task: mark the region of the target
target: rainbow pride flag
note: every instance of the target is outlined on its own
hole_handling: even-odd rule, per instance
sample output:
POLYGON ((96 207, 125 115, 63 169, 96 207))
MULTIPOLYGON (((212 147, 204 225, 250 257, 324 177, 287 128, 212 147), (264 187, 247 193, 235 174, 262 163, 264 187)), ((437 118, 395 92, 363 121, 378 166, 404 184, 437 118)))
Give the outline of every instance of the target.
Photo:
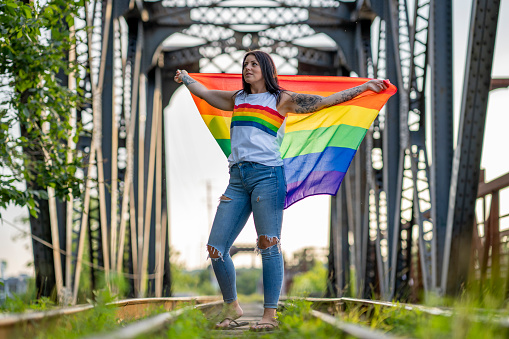
MULTIPOLYGON (((388 89, 378 94, 371 91, 365 92, 350 101, 309 114, 287 114, 284 137, 280 149, 284 164, 287 184, 286 208, 305 197, 320 194, 336 194, 351 162, 367 131, 381 109, 397 89, 392 83, 388 89)), ((295 92, 328 96, 334 93, 363 84, 370 79, 361 78, 318 76, 279 75, 279 83, 284 89, 295 92)), ((205 123, 227 157, 231 154, 230 133, 230 126, 232 122, 232 112, 222 111, 211 106, 203 100, 193 95, 194 100, 205 123)), ((190 76, 210 89, 234 91, 242 87, 241 74, 203 74, 195 73, 190 76)))

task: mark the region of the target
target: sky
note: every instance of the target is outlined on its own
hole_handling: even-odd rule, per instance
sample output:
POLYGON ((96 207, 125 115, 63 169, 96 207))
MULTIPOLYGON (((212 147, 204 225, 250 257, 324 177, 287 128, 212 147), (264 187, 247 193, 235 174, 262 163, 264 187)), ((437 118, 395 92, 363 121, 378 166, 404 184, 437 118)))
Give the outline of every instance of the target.
MULTIPOLYGON (((170 223, 170 242, 174 253, 178 253, 177 260, 189 269, 203 268, 208 264, 206 246, 210 226, 220 197, 228 183, 228 171, 226 159, 207 129, 197 111, 187 90, 183 86, 177 90, 165 111, 167 177, 170 223)), ((329 213, 329 195, 305 198, 285 211, 281 238, 283 253, 290 260, 293 252, 309 247, 328 248, 329 213)), ((487 181, 509 172, 509 157, 500 155, 502 147, 509 144, 509 134, 506 130, 509 125, 508 88, 491 91, 489 100, 481 167, 486 169, 487 181)), ((464 78, 465 60, 472 0, 453 0, 454 37, 454 101, 455 129, 457 130, 464 78)), ((33 260, 32 256, 31 241, 6 223, 0 222, 0 261, 7 260, 6 276, 13 276, 23 273, 32 273, 33 269, 30 264, 33 260)), ((509 78, 509 45, 506 40, 509 29, 509 0, 501 0, 492 77, 509 78)), ((2 218, 25 230, 29 230, 29 226, 21 221, 28 211, 19 207, 11 207, 6 210, 0 211, 2 218)), ((237 240, 237 244, 254 244, 256 240, 254 225, 251 218, 237 240)), ((238 254, 233 258, 237 266, 261 266, 261 259, 250 254, 238 254)), ((509 213, 509 189, 501 192, 501 215, 509 213)), ((509 217, 502 221, 502 227, 509 227, 509 217)))

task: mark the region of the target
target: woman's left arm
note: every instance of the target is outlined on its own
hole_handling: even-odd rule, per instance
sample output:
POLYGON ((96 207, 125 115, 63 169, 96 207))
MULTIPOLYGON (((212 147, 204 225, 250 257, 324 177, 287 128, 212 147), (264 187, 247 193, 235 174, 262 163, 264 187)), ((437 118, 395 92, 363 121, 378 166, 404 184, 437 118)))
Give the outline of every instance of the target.
POLYGON ((286 113, 310 113, 351 100, 352 99, 364 92, 370 90, 378 93, 388 88, 388 81, 374 79, 356 87, 355 87, 335 93, 327 97, 323 97, 318 95, 303 94, 291 92, 282 92, 285 94, 278 110, 282 115, 286 115, 286 113))

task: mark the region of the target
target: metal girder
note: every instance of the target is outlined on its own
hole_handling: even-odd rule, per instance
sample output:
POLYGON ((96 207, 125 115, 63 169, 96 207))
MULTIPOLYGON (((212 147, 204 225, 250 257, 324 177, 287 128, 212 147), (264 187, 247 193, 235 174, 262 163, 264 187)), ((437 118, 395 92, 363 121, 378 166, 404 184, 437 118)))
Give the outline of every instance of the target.
MULTIPOLYGON (((365 139, 361 144, 355 159, 355 167, 356 173, 355 190, 359 205, 356 206, 355 217, 356 230, 357 264, 359 268, 358 279, 358 295, 368 295, 373 296, 379 290, 379 286, 376 281, 377 275, 373 273, 372 268, 376 267, 376 247, 374 241, 370 240, 369 234, 370 214, 370 193, 371 187, 369 183, 369 178, 372 173, 371 153, 373 144, 365 139)), ((359 66, 359 76, 364 77, 374 77, 374 72, 371 45, 371 19, 359 19, 355 34, 355 38, 358 48, 356 49, 359 66)), ((367 12, 367 8, 363 11, 367 12)))
POLYGON ((139 288, 138 284, 139 280, 138 275, 138 251, 136 211, 136 205, 133 180, 134 178, 134 160, 132 156, 134 152, 134 131, 137 125, 136 121, 138 110, 138 90, 140 75, 142 51, 143 47, 143 24, 134 18, 127 21, 127 54, 122 58, 123 70, 122 86, 123 94, 123 99, 121 113, 120 126, 123 137, 125 145, 125 152, 123 175, 123 183, 119 182, 119 201, 118 199, 120 220, 118 232, 118 247, 115 247, 117 252, 116 262, 115 266, 118 273, 122 273, 124 265, 126 265, 129 273, 134 275, 130 281, 130 292, 132 296, 136 296, 139 288), (124 261, 125 243, 127 238, 128 248, 128 260, 126 264, 124 261))
POLYGON ((144 44, 141 68, 142 72, 147 73, 154 67, 157 65, 158 59, 160 57, 160 53, 161 43, 168 37, 174 33, 179 31, 179 29, 171 27, 158 26, 152 25, 144 25, 143 31, 144 37, 144 44))
MULTIPOLYGON (((32 239, 32 243, 34 258, 35 277, 36 297, 51 297, 53 291, 56 284, 55 275, 55 271, 53 253, 52 249, 45 246, 34 239, 32 239)), ((50 225, 49 212, 49 206, 47 200, 40 199, 38 208, 40 212, 37 219, 30 215, 30 220, 31 234, 49 243, 52 243, 51 230, 47 225, 50 225)), ((33 185, 34 189, 38 189, 40 188, 33 185)))
MULTIPOLYGON (((414 3, 413 21, 410 21, 406 0, 389 0, 386 9, 386 38, 394 43, 386 46, 388 55, 391 47, 394 51, 395 73, 399 91, 399 106, 398 119, 387 104, 389 116, 383 129, 389 128, 398 121, 399 125, 399 161, 390 162, 393 166, 397 166, 398 179, 387 179, 392 189, 396 183, 397 188, 393 196, 389 191, 389 219, 394 212, 394 217, 389 223, 389 241, 391 245, 389 260, 391 276, 386 296, 390 298, 408 295, 401 292, 408 283, 409 273, 417 268, 410 267, 415 264, 411 257, 412 231, 414 223, 419 229, 419 267, 425 291, 433 289, 435 285, 435 267, 434 262, 435 246, 430 211, 431 205, 427 153, 425 143, 425 104, 424 97, 427 63, 427 53, 430 1, 418 0, 414 3)), ((391 141, 386 141, 396 150, 394 135, 391 141)))
MULTIPOLYGON (((335 196, 331 197, 330 213, 329 242, 328 269, 327 287, 325 293, 329 297, 337 297, 345 295, 351 295, 353 287, 350 284, 350 263, 351 265, 349 238, 348 234, 351 226, 353 216, 347 212, 349 206, 351 207, 352 203, 346 189, 344 183, 335 196)), ((297 57, 299 61, 298 68, 298 74, 331 75, 342 75, 347 74, 345 67, 336 59, 333 63, 335 53, 330 52, 329 57, 332 63, 328 66, 321 63, 315 63, 316 57, 309 58, 309 56, 324 52, 318 50, 301 47, 299 47, 299 53, 297 57)), ((323 54, 322 58, 328 56, 323 54)), ((349 180, 345 177, 344 181, 349 180)))
POLYGON ((346 204, 347 195, 344 188, 341 186, 336 196, 331 197, 331 216, 330 221, 329 244, 330 244, 328 260, 329 264, 329 270, 327 288, 327 296, 332 297, 338 297, 346 295, 350 295, 351 291, 350 280, 350 248, 348 240, 348 220, 346 204))
POLYGON ((429 51, 431 78, 431 94, 432 142, 431 187, 431 217, 434 229, 433 236, 436 246, 436 255, 432 262, 436 267, 436 277, 432 280, 433 288, 436 289, 441 279, 447 219, 453 152, 453 74, 452 55, 453 51, 452 20, 452 0, 431 0, 431 6, 429 36, 429 51))
MULTIPOLYGON (((369 235, 368 242, 374 241, 376 265, 372 262, 367 263, 365 272, 366 280, 366 284, 371 283, 370 288, 378 288, 380 297, 388 294, 389 279, 388 240, 389 233, 387 213, 387 196, 384 190, 384 184, 385 172, 383 163, 384 135, 381 120, 385 120, 387 113, 382 111, 376 118, 366 136, 366 146, 371 153, 367 163, 368 171, 367 177, 369 188, 369 235), (381 254, 385 251, 385 255, 381 254)), ((387 58, 386 51, 387 47, 386 36, 385 21, 380 19, 378 23, 378 37, 376 59, 372 61, 372 76, 375 78, 386 77, 387 71, 387 58)), ((369 291, 365 289, 365 294, 369 291)))
MULTIPOLYGON (((335 70, 339 67, 345 67, 339 59, 336 51, 332 50, 304 47, 281 41, 272 40, 273 45, 267 46, 269 52, 276 53, 288 60, 293 57, 299 61, 299 66, 304 73, 330 75, 339 75, 335 70), (296 48, 296 53, 289 53, 287 56, 282 49, 289 51, 296 48), (320 70, 311 71, 308 67, 319 68, 320 70)), ((162 49, 164 57, 165 68, 169 65, 181 65, 183 60, 190 63, 196 62, 203 59, 208 59, 210 63, 216 57, 225 53, 231 53, 232 50, 227 49, 232 48, 238 50, 243 48, 242 44, 235 38, 218 41, 197 46, 179 49, 162 49)), ((221 71, 227 72, 229 67, 222 67, 222 65, 216 65, 221 71)))
POLYGON ((144 152, 145 156, 143 160, 145 177, 143 182, 145 198, 144 215, 144 231, 142 251, 142 262, 141 271, 154 274, 154 278, 148 278, 148 284, 150 289, 147 295, 155 295, 155 289, 156 261, 159 262, 159 258, 155 258, 161 254, 161 248, 156 254, 156 246, 159 247, 159 243, 155 239, 161 240, 161 195, 156 195, 156 188, 162 187, 162 173, 158 172, 156 177, 156 161, 160 170, 161 162, 161 155, 158 151, 161 146, 162 139, 161 132, 162 115, 161 94, 162 88, 161 69, 158 67, 147 75, 147 100, 146 104, 147 108, 145 122, 145 129, 144 152), (156 160, 156 154, 160 156, 156 160), (158 213, 156 216, 156 209, 158 213))
MULTIPOLYGON (((99 248, 103 260, 106 279, 108 278, 110 263, 109 257, 105 195, 105 191, 102 149, 102 92, 106 70, 106 63, 108 48, 109 31, 111 27, 113 2, 109 0, 100 3, 96 1, 92 3, 91 12, 86 6, 85 11, 85 19, 89 27, 96 27, 92 30, 89 30, 87 36, 89 68, 89 81, 91 88, 87 91, 91 94, 92 104, 92 137, 88 155, 87 174, 85 179, 83 205, 78 242, 72 302, 77 302, 83 255, 86 229, 93 226, 89 224, 89 212, 91 208, 93 198, 92 191, 97 193, 99 201, 99 221, 101 246, 99 248), (96 44, 94 39, 98 36, 103 38, 101 42, 96 44), (97 169, 97 180, 93 179, 94 169, 97 169)), ((89 244, 93 241, 89 234, 89 244)))
MULTIPOLYGON (((101 147, 102 159, 102 175, 104 184, 111 188, 112 180, 112 165, 113 153, 117 151, 113 149, 113 132, 112 134, 113 124, 117 123, 113 114, 114 110, 113 103, 114 87, 113 83, 114 79, 113 73, 114 69, 114 20, 109 20, 109 26, 107 30, 107 42, 104 63, 104 77, 102 85, 101 102, 101 112, 105 112, 101 115, 102 143, 101 147)), ((107 222, 104 226, 107 230, 107 234, 111 235, 112 230, 111 225, 112 217, 111 219, 112 203, 111 190, 104 189, 100 198, 104 211, 103 222, 107 222)), ((110 260, 109 266, 113 266, 110 260)), ((103 35, 105 32, 105 28, 103 28, 103 35)), ((111 237, 108 235, 106 241, 111 237)), ((111 259, 108 254, 108 259, 111 259)))
POLYGON ((442 291, 447 294, 457 294, 466 280, 468 276, 474 219, 475 204, 477 193, 488 96, 490 86, 492 65, 500 2, 499 0, 475 0, 472 5, 470 33, 467 54, 466 68, 460 116, 460 123, 458 141, 453 161, 445 246, 443 260, 441 285, 442 291))
POLYGON ((343 25, 342 29, 323 27, 322 28, 312 27, 314 29, 318 31, 326 34, 330 37, 335 41, 339 48, 338 52, 341 62, 346 66, 349 71, 354 71, 359 74, 359 65, 358 60, 356 57, 356 48, 355 35, 356 27, 355 23, 351 22, 351 23, 343 25))
MULTIPOLYGON (((385 112, 384 123, 382 130, 382 139, 383 145, 382 149, 383 167, 383 190, 385 194, 385 204, 387 211, 387 242, 388 246, 387 257, 388 265, 386 273, 390 275, 388 283, 383 292, 385 298, 391 299, 392 287, 396 270, 396 265, 394 261, 396 257, 395 251, 398 247, 399 241, 399 198, 400 192, 398 174, 402 160, 400 156, 400 96, 402 95, 399 90, 387 103, 385 112)), ((385 28, 385 77, 389 79, 400 89, 403 85, 398 77, 399 63, 395 62, 396 58, 400 56, 395 53, 395 44, 397 44, 392 33, 391 19, 388 13, 386 13, 385 28)))
POLYGON ((501 88, 504 88, 509 87, 509 79, 507 78, 492 78, 491 81, 490 87, 490 91, 501 88))
POLYGON ((92 265, 89 266, 90 274, 91 290, 93 291, 98 289, 102 284, 102 279, 104 279, 104 275, 99 268, 103 268, 105 263, 103 254, 104 250, 102 246, 101 222, 100 217, 100 200, 94 197, 90 198, 90 204, 87 223, 88 243, 89 260, 92 265))
POLYGON ((189 26, 196 23, 227 27, 234 25, 267 25, 271 27, 305 23, 318 26, 339 26, 350 21, 351 4, 345 3, 340 5, 336 2, 329 2, 319 6, 306 6, 302 5, 280 6, 213 6, 201 4, 178 7, 168 7, 163 0, 154 2, 145 2, 144 8, 146 15, 143 20, 159 26, 189 26))

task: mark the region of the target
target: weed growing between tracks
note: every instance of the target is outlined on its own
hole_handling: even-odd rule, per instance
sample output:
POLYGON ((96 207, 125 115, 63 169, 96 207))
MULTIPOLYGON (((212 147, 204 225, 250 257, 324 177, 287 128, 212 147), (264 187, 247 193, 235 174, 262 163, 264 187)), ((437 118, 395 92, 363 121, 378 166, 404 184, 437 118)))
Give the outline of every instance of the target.
MULTIPOLYGON (((75 315, 66 316, 42 331, 38 332, 36 338, 70 339, 75 338, 79 338, 83 336, 100 332, 106 332, 114 329, 121 325, 117 320, 117 315, 116 308, 107 304, 116 299, 116 295, 113 294, 106 289, 100 291, 94 292, 95 296, 95 301, 89 301, 94 304, 94 308, 86 312, 75 315)), ((42 326, 47 326, 47 324, 42 324, 42 326)))
POLYGON ((278 312, 278 319, 280 322, 280 331, 275 333, 268 338, 311 338, 315 339, 322 338, 326 339, 331 338, 338 338, 347 337, 347 335, 327 324, 319 319, 312 317, 310 313, 312 304, 313 303, 301 300, 295 300, 288 302, 282 312, 278 312))
POLYGON ((403 304, 393 307, 388 307, 377 305, 371 307, 361 306, 348 306, 339 316, 342 321, 363 325, 381 330, 392 335, 416 338, 479 338, 487 339, 494 338, 509 338, 509 328, 500 325, 500 320, 509 318, 509 312, 500 308, 500 300, 496 301, 487 295, 472 298, 472 294, 465 294, 455 301, 438 298, 428 300, 428 307, 447 304, 452 307, 436 309, 437 315, 417 309, 407 309, 403 304), (490 305, 490 299, 497 304, 490 305))
POLYGON ((50 309, 55 308, 55 304, 47 297, 43 297, 39 299, 27 301, 23 298, 15 295, 11 298, 7 298, 4 304, 0 305, 0 312, 11 313, 20 313, 28 311, 45 311, 50 309))
MULTIPOLYGON (((292 339, 309 338, 317 339, 342 338, 344 335, 334 328, 318 319, 313 318, 310 313, 312 303, 300 300, 296 300, 287 306, 280 312, 278 312, 278 319, 280 323, 279 330, 263 333, 258 333, 247 331, 238 331, 238 338, 288 338, 292 339)), ((190 339, 206 339, 220 337, 224 334, 222 330, 214 330, 214 323, 206 319, 201 311, 194 309, 179 316, 170 326, 166 332, 157 336, 152 336, 152 338, 190 339)), ((236 338, 235 334, 229 331, 227 335, 230 338, 236 338)))
MULTIPOLYGON (((123 325, 123 322, 118 321, 117 312, 117 307, 108 304, 118 299, 118 295, 122 295, 126 288, 126 283, 121 277, 111 276, 109 287, 94 292, 94 300, 86 300, 95 307, 87 311, 55 318, 50 318, 29 325, 24 328, 19 328, 20 333, 17 337, 66 339, 79 338, 83 336, 111 330, 123 325)), ((43 311, 51 309, 56 309, 55 305, 47 298, 32 301, 28 303, 24 301, 22 297, 16 297, 6 302, 4 310, 15 313, 34 310, 37 311, 43 311)))

